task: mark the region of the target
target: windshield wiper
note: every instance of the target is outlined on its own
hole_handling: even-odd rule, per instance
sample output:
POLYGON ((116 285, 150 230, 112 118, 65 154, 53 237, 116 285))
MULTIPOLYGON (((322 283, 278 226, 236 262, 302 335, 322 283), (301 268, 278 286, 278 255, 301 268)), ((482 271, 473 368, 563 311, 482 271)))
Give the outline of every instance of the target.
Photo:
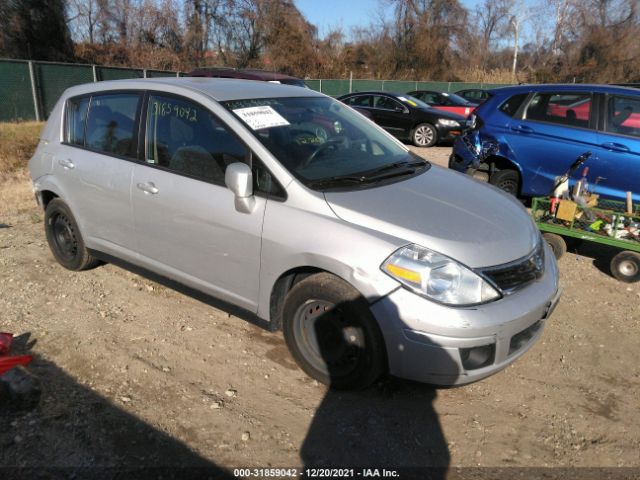
POLYGON ((364 181, 375 181, 387 178, 414 173, 419 167, 425 167, 429 164, 424 161, 413 160, 415 161, 401 161, 386 165, 370 171, 366 175, 362 177, 364 181))
POLYGON ((334 176, 311 181, 306 184, 311 188, 329 188, 338 186, 342 186, 346 184, 362 184, 366 178, 362 176, 345 175, 347 176, 334 176))

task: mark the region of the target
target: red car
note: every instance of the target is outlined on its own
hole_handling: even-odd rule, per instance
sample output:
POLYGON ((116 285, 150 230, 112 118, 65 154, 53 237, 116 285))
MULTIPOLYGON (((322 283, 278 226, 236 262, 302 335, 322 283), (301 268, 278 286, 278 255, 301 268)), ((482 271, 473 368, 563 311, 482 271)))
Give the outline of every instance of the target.
POLYGON ((419 90, 417 91, 409 92, 408 94, 421 100, 433 108, 458 114, 466 117, 470 115, 477 105, 453 93, 419 90))

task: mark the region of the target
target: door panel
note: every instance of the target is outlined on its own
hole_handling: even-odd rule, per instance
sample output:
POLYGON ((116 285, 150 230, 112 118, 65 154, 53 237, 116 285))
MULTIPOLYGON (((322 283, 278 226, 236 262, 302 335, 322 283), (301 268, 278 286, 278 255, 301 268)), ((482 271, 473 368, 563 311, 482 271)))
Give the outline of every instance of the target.
POLYGON ((411 116, 407 108, 395 100, 389 97, 381 95, 373 95, 373 106, 370 110, 375 122, 390 133, 401 138, 407 138, 410 134, 413 123, 411 116))
MULTIPOLYGON (((511 149, 514 158, 522 169, 522 195, 548 195, 556 177, 565 173, 578 156, 588 151, 594 153, 586 165, 592 165, 598 160, 598 136, 595 130, 589 129, 590 110, 585 119, 576 118, 575 112, 568 111, 567 107, 577 103, 584 108, 584 98, 590 98, 590 94, 575 94, 569 91, 558 94, 546 93, 536 94, 528 106, 523 119, 512 119, 503 131, 505 140, 511 149)), ((573 175, 574 179, 581 176, 582 170, 578 169, 573 175)))
POLYGON ((141 95, 134 93, 112 93, 92 96, 89 104, 89 97, 69 100, 67 108, 67 127, 65 139, 69 145, 61 145, 54 159, 54 174, 68 185, 69 198, 68 202, 82 229, 87 246, 111 253, 122 255, 136 250, 130 199, 131 182, 133 173, 137 125, 136 118, 141 95), (88 115, 81 114, 88 107, 88 115), (132 161, 120 157, 130 156, 132 161))
POLYGON ((136 165, 133 176, 132 201, 138 251, 143 260, 150 268, 190 286, 255 312, 258 302, 261 232, 266 199, 256 196, 256 205, 250 213, 241 213, 235 209, 233 193, 223 185, 226 166, 235 162, 245 162, 249 157, 249 150, 207 109, 189 100, 179 97, 152 94, 147 98, 145 164, 136 165))
POLYGON ((256 197, 256 207, 249 215, 235 210, 233 193, 227 188, 144 165, 135 165, 132 195, 136 234, 139 252, 150 269, 157 270, 190 286, 253 311, 257 308, 262 223, 266 201, 263 197, 256 197), (143 186, 151 186, 156 189, 156 193, 148 193, 143 190, 143 186))
POLYGON ((632 191, 634 202, 640 202, 640 97, 611 95, 606 99, 604 117, 604 131, 599 133, 599 159, 598 167, 590 170, 589 181, 593 185, 597 177, 601 178, 594 190, 601 195, 611 197, 621 200, 626 199, 626 191, 632 191))

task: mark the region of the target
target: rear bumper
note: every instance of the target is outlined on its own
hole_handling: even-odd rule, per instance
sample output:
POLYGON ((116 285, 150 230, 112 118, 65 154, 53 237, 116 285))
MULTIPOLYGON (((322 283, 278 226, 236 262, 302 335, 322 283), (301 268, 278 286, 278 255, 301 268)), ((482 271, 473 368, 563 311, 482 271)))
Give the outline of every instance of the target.
POLYGON ((558 285, 558 270, 553 255, 546 246, 545 276, 521 290, 498 301, 472 308, 455 308, 439 305, 402 288, 395 291, 372 306, 372 311, 382 329, 387 349, 390 373, 399 377, 427 383, 445 385, 458 385, 473 382, 494 374, 509 365, 531 348, 543 332, 546 323, 562 295, 558 285), (473 366, 469 358, 475 355, 486 355, 473 366))

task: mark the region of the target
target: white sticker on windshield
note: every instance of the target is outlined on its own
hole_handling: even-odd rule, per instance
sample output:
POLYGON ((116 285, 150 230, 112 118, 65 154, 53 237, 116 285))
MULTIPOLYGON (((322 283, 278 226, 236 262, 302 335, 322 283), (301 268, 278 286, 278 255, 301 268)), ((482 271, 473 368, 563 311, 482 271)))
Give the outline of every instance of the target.
POLYGON ((290 125, 289 122, 278 113, 270 106, 259 106, 255 107, 251 107, 232 110, 254 130, 258 130, 273 127, 290 125))
POLYGON ((407 99, 405 97, 399 96, 397 98, 402 101, 405 102, 407 102, 407 99))

